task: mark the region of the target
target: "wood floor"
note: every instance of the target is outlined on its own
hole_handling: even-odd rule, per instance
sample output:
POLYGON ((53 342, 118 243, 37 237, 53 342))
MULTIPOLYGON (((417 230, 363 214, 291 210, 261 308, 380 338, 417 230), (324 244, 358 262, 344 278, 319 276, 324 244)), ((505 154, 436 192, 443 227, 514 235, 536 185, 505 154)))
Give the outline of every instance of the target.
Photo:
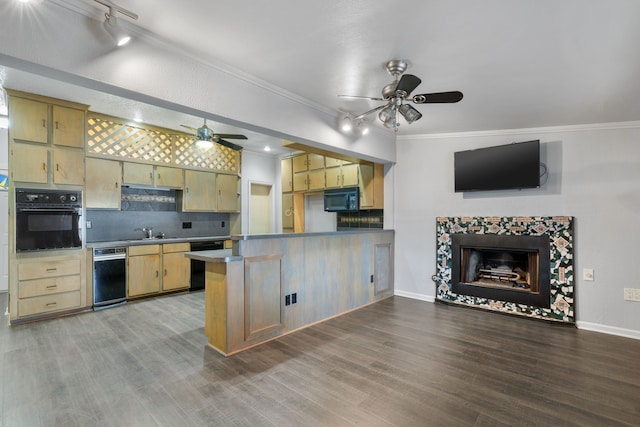
MULTIPOLYGON (((543 425, 607 426, 640 424, 640 341, 486 312, 395 297, 290 335, 226 359, 206 346, 203 325, 204 294, 200 292, 138 302, 97 312, 19 326, 0 325, 0 375, 1 427, 23 426, 460 426, 543 425)), ((6 307, 6 294, 0 296, 0 307, 6 307)))

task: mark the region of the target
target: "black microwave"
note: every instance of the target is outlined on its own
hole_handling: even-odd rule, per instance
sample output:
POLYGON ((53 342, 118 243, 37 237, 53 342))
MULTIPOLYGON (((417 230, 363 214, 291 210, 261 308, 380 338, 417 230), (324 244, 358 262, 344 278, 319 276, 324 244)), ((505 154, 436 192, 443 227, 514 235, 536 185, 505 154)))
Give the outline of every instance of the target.
POLYGON ((344 188, 328 190, 325 190, 324 195, 324 211, 329 212, 355 212, 359 210, 359 187, 350 187, 348 188, 344 188))

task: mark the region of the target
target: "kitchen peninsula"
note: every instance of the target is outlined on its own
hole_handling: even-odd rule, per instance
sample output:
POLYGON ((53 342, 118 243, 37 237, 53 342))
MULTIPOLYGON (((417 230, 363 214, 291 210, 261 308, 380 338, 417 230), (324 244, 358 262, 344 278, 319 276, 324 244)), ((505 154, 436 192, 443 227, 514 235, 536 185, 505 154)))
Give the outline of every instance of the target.
POLYGON ((206 261, 205 308, 205 331, 209 345, 225 355, 231 355, 279 336, 364 306, 393 295, 394 288, 393 279, 394 230, 369 230, 365 231, 251 235, 232 236, 233 246, 231 250, 188 252, 186 257, 206 261))

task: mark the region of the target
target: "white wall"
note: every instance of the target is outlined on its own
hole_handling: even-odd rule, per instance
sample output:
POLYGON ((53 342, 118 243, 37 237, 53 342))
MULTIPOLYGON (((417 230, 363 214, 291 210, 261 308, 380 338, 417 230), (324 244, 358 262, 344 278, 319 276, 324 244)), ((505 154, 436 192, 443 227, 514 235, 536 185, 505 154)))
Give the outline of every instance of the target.
POLYGON ((435 288, 430 278, 435 272, 435 218, 439 216, 460 216, 565 215, 574 217, 577 319, 579 327, 640 338, 640 303, 623 301, 623 289, 627 287, 640 288, 640 277, 637 272, 640 248, 640 122, 602 126, 573 127, 406 138, 399 138, 397 146, 398 163, 394 168, 395 184, 396 278, 395 286, 399 293, 429 300, 435 298, 435 288), (540 138, 542 145, 541 159, 549 168, 549 180, 540 189, 473 193, 455 193, 453 178, 453 153, 457 151, 540 138), (596 279, 592 282, 582 280, 583 268, 594 268, 596 279))

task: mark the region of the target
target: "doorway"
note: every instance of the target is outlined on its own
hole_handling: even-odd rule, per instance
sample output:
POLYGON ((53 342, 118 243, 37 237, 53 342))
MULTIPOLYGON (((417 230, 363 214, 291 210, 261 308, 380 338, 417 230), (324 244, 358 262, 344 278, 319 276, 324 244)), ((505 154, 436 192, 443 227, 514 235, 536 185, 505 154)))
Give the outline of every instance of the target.
POLYGON ((272 185, 268 184, 250 183, 249 219, 249 234, 261 234, 272 233, 272 208, 273 204, 272 197, 272 185))

